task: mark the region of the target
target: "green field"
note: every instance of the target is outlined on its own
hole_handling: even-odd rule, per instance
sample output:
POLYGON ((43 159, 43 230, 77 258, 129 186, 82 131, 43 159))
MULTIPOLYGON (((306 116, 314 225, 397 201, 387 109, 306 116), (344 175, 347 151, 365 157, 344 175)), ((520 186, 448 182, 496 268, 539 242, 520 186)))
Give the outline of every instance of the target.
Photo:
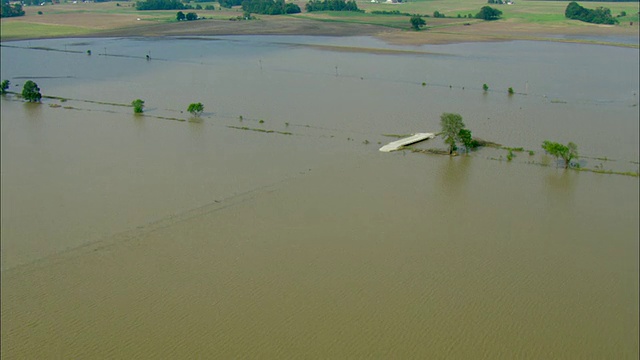
MULTIPOLYGON (((565 18, 564 13, 568 1, 532 1, 518 0, 512 5, 488 4, 486 0, 412 0, 396 4, 366 0, 358 0, 357 5, 365 12, 316 12, 282 16, 256 15, 260 20, 279 19, 285 21, 287 17, 320 21, 327 23, 340 23, 378 25, 401 30, 412 31, 408 16, 392 14, 372 14, 373 11, 396 11, 406 14, 418 14, 425 17, 427 30, 435 30, 464 32, 462 24, 475 24, 483 21, 472 18, 484 6, 491 6, 503 12, 502 18, 494 23, 491 28, 502 32, 495 37, 503 38, 509 34, 508 30, 525 27, 533 33, 545 33, 547 29, 553 29, 554 33, 592 31, 597 27, 578 21, 565 18), (435 10, 445 15, 445 18, 433 18, 435 10)), ((0 29, 1 39, 6 40, 23 38, 52 37, 98 34, 106 30, 134 27, 150 23, 168 23, 175 22, 176 10, 159 11, 137 11, 133 2, 123 2, 85 3, 73 4, 63 1, 61 5, 25 6, 26 16, 18 18, 3 18, 0 29)), ((628 35, 637 34, 639 2, 582 2, 581 5, 588 8, 605 7, 609 8, 615 17, 624 11, 627 15, 617 19, 621 22, 614 27, 628 35)), ((217 2, 195 3, 191 2, 192 6, 199 5, 203 8, 208 5, 214 5, 216 10, 183 10, 183 12, 195 12, 207 19, 226 20, 242 14, 241 8, 221 9, 217 2)), ((292 0, 304 11, 306 0, 292 0)), ((525 35, 525 31, 521 30, 520 38, 525 35)))
POLYGON ((1 30, 2 39, 23 38, 32 38, 43 37, 43 33, 48 37, 55 37, 81 35, 92 33, 95 30, 74 26, 39 24, 35 24, 23 22, 17 22, 9 24, 2 23, 1 30))

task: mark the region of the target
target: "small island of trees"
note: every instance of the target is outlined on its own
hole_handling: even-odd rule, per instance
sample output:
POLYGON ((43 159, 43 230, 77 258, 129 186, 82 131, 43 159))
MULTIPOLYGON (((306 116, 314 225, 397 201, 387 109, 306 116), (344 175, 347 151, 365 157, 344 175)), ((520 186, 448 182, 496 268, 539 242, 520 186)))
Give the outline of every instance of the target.
POLYGON ((451 156, 457 149, 456 143, 461 143, 464 147, 467 153, 472 149, 478 146, 478 142, 472 138, 472 134, 470 130, 466 129, 461 115, 454 113, 443 113, 441 116, 441 131, 440 135, 444 138, 444 142, 449 146, 448 152, 451 156))
POLYGON ((31 80, 27 80, 24 84, 22 92, 22 97, 29 102, 40 102, 42 95, 40 92, 40 89, 36 83, 31 80))

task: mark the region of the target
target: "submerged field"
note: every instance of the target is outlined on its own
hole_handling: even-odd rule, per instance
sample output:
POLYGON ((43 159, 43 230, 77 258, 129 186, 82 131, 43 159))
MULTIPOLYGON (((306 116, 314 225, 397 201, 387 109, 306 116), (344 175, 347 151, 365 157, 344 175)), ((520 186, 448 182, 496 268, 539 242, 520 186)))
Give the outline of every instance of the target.
MULTIPOLYGON (((371 37, 252 36, 180 37, 176 38, 78 38, 20 41, 3 44, 1 78, 10 80, 15 93, 28 78, 37 82, 45 96, 41 104, 27 104, 13 93, 1 97, 2 358, 383 358, 638 359, 638 262, 639 197, 638 50, 630 48, 530 41, 417 46, 391 45, 371 37), (403 134, 438 131, 442 112, 460 113, 475 136, 523 151, 508 161, 506 149, 487 148, 454 157, 403 151, 383 154, 377 148, 403 134), (578 143, 581 167, 632 173, 636 176, 565 170, 539 147, 544 140, 578 143), (202 102, 206 109, 198 120, 185 111, 191 102, 202 102), (129 104, 138 97, 146 102, 144 115, 135 116, 129 104)), ((415 149, 442 149, 441 138, 416 145, 415 149)))
MULTIPOLYGON (((258 15, 258 20, 246 21, 228 21, 242 14, 241 8, 221 9, 217 3, 197 3, 204 7, 212 4, 217 10, 195 10, 205 20, 178 23, 175 18, 176 11, 136 11, 133 2, 121 2, 65 4, 25 7, 26 16, 15 18, 3 18, 1 24, 1 40, 7 40, 77 36, 143 36, 188 35, 273 34, 322 35, 374 35, 391 42, 413 44, 508 40, 518 39, 583 42, 587 40, 576 37, 559 39, 558 35, 585 35, 602 37, 604 43, 629 46, 618 42, 614 37, 625 36, 638 37, 638 2, 612 3, 589 2, 586 6, 592 8, 603 6, 610 8, 614 16, 624 11, 627 15, 619 18, 620 24, 613 26, 602 26, 564 19, 565 2, 555 1, 522 1, 512 5, 493 5, 504 13, 502 20, 487 22, 466 18, 471 15, 475 15, 486 2, 477 0, 453 1, 412 1, 400 4, 374 3, 359 0, 358 5, 365 13, 325 12, 304 13, 305 1, 293 1, 303 9, 303 13, 289 16, 276 16, 258 15), (402 13, 432 16, 435 11, 445 14, 446 18, 426 17, 427 25, 421 32, 411 31, 408 16, 372 14, 373 11, 397 11, 402 13)), ((638 47, 636 40, 632 45, 638 47)))

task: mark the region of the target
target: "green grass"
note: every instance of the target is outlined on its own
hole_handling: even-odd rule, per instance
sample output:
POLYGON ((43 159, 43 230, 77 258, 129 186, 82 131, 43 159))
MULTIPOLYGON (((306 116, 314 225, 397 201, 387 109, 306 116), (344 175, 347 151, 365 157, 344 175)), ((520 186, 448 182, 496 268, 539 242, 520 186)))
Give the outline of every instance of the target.
POLYGON ((82 35, 96 32, 92 29, 73 26, 52 25, 16 22, 2 22, 0 25, 0 29, 2 40, 8 40, 18 38, 29 38, 56 37, 63 36, 82 35))

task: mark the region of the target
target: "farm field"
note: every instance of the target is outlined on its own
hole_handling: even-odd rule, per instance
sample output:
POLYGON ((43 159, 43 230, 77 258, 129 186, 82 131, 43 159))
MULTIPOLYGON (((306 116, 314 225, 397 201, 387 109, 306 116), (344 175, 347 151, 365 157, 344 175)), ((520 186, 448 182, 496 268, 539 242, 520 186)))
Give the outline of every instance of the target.
POLYGON ((203 19, 191 22, 178 22, 175 18, 176 11, 137 11, 133 2, 79 3, 66 3, 42 6, 27 6, 25 17, 3 18, 1 24, 1 40, 8 40, 85 36, 147 36, 260 34, 303 35, 372 35, 392 43, 411 44, 448 43, 478 41, 520 40, 536 40, 586 42, 637 47, 637 41, 633 44, 622 44, 615 38, 621 36, 638 37, 638 2, 619 3, 589 2, 585 6, 591 8, 602 6, 610 8, 613 15, 628 14, 619 18, 619 25, 609 26, 589 24, 564 18, 566 2, 546 1, 523 1, 510 5, 491 5, 503 12, 502 20, 487 22, 472 18, 486 2, 477 0, 466 0, 453 2, 441 1, 417 1, 397 4, 362 1, 356 2, 363 13, 341 12, 304 12, 305 1, 292 1, 303 9, 303 13, 284 16, 258 15, 256 20, 246 21, 228 21, 242 15, 241 8, 221 9, 217 2, 199 3, 202 7, 213 5, 215 10, 194 10, 203 19), (427 26, 420 31, 412 31, 407 14, 419 14, 425 16, 427 26), (446 18, 433 18, 435 11, 445 14, 446 18), (398 15, 371 13, 399 11, 398 15), (601 38, 597 40, 584 38, 593 36, 601 38))

